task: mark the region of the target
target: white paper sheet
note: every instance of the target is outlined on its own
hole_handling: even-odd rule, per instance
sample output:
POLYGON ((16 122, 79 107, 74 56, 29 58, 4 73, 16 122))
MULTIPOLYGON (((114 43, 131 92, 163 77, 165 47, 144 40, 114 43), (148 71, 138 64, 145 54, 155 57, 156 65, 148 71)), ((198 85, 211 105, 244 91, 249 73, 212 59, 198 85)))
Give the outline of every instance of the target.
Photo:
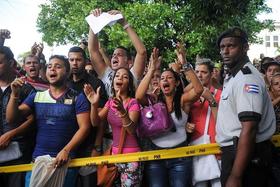
POLYGON ((120 14, 112 15, 108 13, 105 12, 100 15, 101 16, 96 17, 92 14, 91 14, 85 18, 87 22, 90 26, 90 27, 95 34, 96 34, 102 30, 106 25, 110 25, 111 26, 116 23, 116 21, 123 18, 124 17, 120 14))

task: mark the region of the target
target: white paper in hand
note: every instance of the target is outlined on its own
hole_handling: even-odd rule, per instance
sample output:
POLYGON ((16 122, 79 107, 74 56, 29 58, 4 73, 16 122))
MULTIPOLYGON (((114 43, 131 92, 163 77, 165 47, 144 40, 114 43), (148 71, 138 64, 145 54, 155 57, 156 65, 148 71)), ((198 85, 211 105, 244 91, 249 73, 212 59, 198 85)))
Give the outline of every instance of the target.
POLYGON ((111 26, 116 23, 116 21, 123 18, 124 17, 120 14, 112 15, 108 13, 102 13, 100 16, 96 17, 95 16, 91 14, 85 18, 87 22, 90 26, 90 27, 95 34, 96 34, 102 30, 106 25, 110 25, 111 26))

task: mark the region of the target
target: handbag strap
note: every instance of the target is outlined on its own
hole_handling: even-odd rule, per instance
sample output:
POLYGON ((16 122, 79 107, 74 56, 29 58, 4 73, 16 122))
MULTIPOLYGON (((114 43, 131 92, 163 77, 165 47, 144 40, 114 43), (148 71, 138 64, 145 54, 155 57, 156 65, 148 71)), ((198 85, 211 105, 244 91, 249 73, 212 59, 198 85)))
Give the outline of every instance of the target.
POLYGON ((209 105, 208 108, 206 120, 205 124, 204 135, 208 135, 207 134, 209 126, 210 117, 211 113, 211 108, 209 105))
POLYGON ((122 152, 123 147, 125 139, 126 139, 126 129, 123 127, 122 127, 121 132, 118 148, 118 153, 116 154, 121 154, 122 152))
MULTIPOLYGON (((211 108, 212 107, 208 106, 207 115, 205 123, 204 135, 208 135, 207 134, 209 128, 209 125, 211 113, 211 108)), ((217 88, 216 90, 215 88, 213 96, 215 100, 215 96, 217 92, 217 88)))
MULTIPOLYGON (((125 139, 126 139, 126 129, 123 127, 122 127, 121 132, 118 148, 118 153, 116 154, 121 154, 122 152, 123 147, 125 139)), ((126 108, 128 109, 129 104, 131 99, 130 100, 129 98, 128 103, 126 108)))
POLYGON ((147 99, 148 101, 149 107, 153 105, 152 101, 151 100, 150 96, 147 95, 147 99))

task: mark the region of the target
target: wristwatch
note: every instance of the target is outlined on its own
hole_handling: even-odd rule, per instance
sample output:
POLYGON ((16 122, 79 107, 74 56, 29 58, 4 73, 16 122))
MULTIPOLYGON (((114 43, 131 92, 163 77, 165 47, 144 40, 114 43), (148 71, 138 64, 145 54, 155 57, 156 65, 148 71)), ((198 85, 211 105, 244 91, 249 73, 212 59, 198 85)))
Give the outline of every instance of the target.
POLYGON ((209 106, 212 107, 217 107, 217 103, 215 99, 211 100, 213 101, 209 101, 209 106))
POLYGON ((97 151, 95 152, 101 153, 102 151, 102 146, 100 145, 94 145, 93 149, 97 151))
POLYGON ((185 71, 183 72, 188 71, 194 68, 192 66, 190 63, 186 63, 184 65, 183 63, 182 69, 185 71))

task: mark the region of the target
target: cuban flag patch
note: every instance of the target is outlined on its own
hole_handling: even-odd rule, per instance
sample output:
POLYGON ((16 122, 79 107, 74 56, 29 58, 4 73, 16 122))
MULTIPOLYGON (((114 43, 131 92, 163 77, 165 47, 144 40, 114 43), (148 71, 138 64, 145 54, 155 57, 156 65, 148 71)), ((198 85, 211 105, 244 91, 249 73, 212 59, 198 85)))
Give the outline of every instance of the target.
POLYGON ((259 93, 259 86, 255 84, 245 84, 244 88, 245 92, 250 93, 259 93))

